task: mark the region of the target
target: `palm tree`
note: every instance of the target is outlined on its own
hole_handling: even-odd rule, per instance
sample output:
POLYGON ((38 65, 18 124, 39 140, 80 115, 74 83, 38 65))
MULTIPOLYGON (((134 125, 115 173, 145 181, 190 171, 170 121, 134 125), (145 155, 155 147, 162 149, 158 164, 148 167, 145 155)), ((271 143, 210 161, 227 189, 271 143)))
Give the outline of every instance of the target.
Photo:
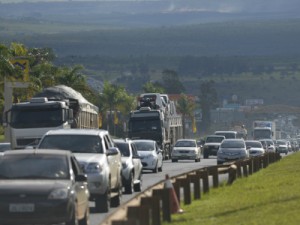
POLYGON ((193 118, 195 106, 195 103, 190 100, 187 95, 183 94, 181 94, 180 97, 177 102, 177 107, 178 111, 182 114, 182 118, 183 132, 183 138, 185 138, 185 128, 186 118, 193 118))

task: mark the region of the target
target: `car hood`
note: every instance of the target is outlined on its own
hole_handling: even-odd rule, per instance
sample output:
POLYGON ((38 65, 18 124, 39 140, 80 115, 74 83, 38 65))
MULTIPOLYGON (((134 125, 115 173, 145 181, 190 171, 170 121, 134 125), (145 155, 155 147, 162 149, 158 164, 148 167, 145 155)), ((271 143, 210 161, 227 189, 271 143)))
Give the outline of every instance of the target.
POLYGON ((106 155, 105 154, 101 154, 97 153, 99 154, 89 153, 76 153, 74 154, 77 160, 81 163, 82 163, 99 162, 104 160, 106 159, 106 155))
POLYGON ((221 150, 223 152, 234 152, 247 151, 243 148, 221 148, 220 150, 219 148, 219 152, 221 150))
POLYGON ((144 156, 153 155, 153 152, 155 151, 138 151, 139 156, 144 156))
POLYGON ((23 180, 25 179, 19 180, 14 180, 9 179, 5 180, 0 180, 0 191, 1 195, 12 194, 16 194, 20 193, 25 194, 31 194, 38 195, 47 194, 51 192, 52 190, 60 188, 69 188, 71 184, 71 181, 67 180, 23 180))
POLYGON ((264 149, 260 148, 257 148, 253 147, 249 149, 250 152, 255 151, 260 151, 264 152, 264 149))

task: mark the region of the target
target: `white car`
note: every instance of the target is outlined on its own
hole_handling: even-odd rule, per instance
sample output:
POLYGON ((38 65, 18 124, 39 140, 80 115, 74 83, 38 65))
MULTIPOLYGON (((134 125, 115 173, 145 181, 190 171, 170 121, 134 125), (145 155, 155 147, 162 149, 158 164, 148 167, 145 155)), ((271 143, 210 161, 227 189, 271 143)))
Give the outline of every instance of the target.
POLYGON ((265 153, 265 149, 263 147, 261 142, 256 140, 246 140, 245 142, 247 150, 249 151, 249 155, 252 156, 256 156, 263 155, 265 153))
POLYGON ((116 148, 107 130, 91 129, 59 129, 48 131, 42 138, 37 148, 42 149, 60 149, 72 151, 86 174, 88 179, 88 188, 91 195, 89 199, 95 201, 96 211, 101 212, 108 212, 110 205, 119 207, 121 199, 123 186, 122 187, 121 169, 122 165, 120 152, 117 147, 116 148))
POLYGON ((123 139, 114 139, 114 142, 116 146, 117 146, 121 153, 122 167, 122 182, 125 189, 125 193, 130 194, 131 194, 135 191, 137 192, 141 191, 142 181, 142 170, 143 166, 141 162, 140 155, 139 157, 135 144, 131 141, 133 140, 123 139))
POLYGON ((142 162, 143 168, 143 170, 152 170, 156 174, 159 170, 161 173, 163 166, 163 158, 162 151, 154 140, 141 139, 139 140, 133 140, 133 141, 136 146, 137 150, 142 162))
POLYGON ((264 145, 263 143, 265 143, 265 146, 262 147, 264 147, 266 152, 275 152, 276 150, 274 142, 272 139, 260 139, 259 141, 264 145))
POLYGON ((276 142, 277 146, 276 148, 276 152, 281 153, 283 153, 288 154, 289 150, 288 143, 288 141, 284 140, 277 140, 276 142))
POLYGON ((198 147, 197 143, 195 139, 178 139, 173 148, 171 156, 172 162, 176 162, 179 160, 193 160, 196 162, 200 162, 201 155, 201 151, 199 145, 198 147))

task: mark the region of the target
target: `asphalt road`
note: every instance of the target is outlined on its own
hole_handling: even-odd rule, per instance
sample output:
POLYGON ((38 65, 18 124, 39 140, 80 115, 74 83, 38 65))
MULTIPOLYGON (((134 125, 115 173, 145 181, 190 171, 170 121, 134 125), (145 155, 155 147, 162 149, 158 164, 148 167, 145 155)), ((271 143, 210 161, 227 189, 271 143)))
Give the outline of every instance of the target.
MULTIPOLYGON (((202 158, 200 162, 195 162, 191 160, 180 160, 176 163, 172 163, 170 160, 164 161, 163 167, 163 171, 156 174, 151 172, 152 171, 144 171, 143 173, 143 177, 142 190, 144 190, 156 183, 160 181, 164 180, 166 174, 167 174, 171 177, 180 174, 200 168, 209 166, 216 165, 216 158, 212 156, 208 159, 203 159, 202 158)), ((90 212, 91 210, 90 219, 90 225, 101 225, 101 224, 108 215, 116 210, 116 208, 111 208, 108 213, 96 213, 94 209, 94 203, 90 203, 90 212)), ((132 198, 137 194, 135 193, 131 194, 123 194, 122 201, 122 203, 127 201, 132 198)))

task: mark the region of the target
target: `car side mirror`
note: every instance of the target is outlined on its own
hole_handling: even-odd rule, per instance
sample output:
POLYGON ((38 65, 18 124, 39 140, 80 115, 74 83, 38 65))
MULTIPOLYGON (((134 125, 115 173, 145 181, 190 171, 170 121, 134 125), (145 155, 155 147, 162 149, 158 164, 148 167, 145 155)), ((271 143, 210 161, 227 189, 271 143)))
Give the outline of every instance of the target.
POLYGON ((85 174, 79 174, 75 176, 75 181, 78 182, 87 182, 87 175, 85 174))
POLYGON ((119 154, 119 152, 118 148, 114 147, 110 147, 106 152, 107 157, 108 156, 115 155, 119 154))

